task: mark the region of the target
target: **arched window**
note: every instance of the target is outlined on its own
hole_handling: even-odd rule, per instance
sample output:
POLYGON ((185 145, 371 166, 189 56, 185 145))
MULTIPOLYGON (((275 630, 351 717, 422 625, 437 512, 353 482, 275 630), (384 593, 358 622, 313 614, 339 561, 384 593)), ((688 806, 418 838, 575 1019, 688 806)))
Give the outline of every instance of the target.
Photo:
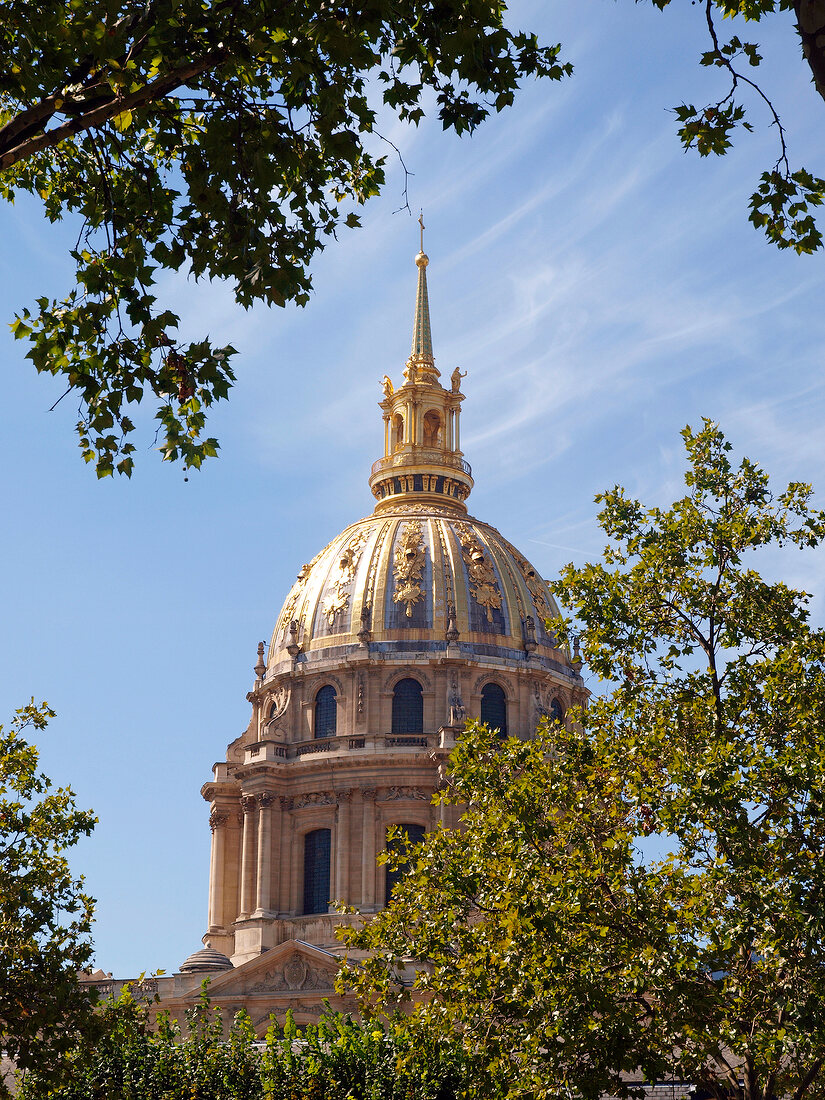
POLYGON ((550 717, 554 722, 561 723, 563 722, 564 714, 564 709, 561 702, 558 698, 553 698, 549 710, 550 717))
POLYGON ((337 729, 337 711, 336 692, 334 687, 330 685, 325 685, 317 692, 315 700, 314 725, 314 734, 316 738, 335 737, 337 729))
POLYGON ((422 687, 416 679, 406 678, 399 681, 394 687, 392 709, 392 734, 420 733, 423 731, 423 704, 422 687))
POLYGON ((399 449, 404 443, 404 421, 401 414, 395 414, 392 421, 392 447, 393 451, 399 449))
POLYGON ((423 419, 423 442, 425 447, 434 448, 440 446, 441 440, 441 421, 438 413, 433 410, 429 410, 425 415, 423 419))
POLYGON ((507 736, 507 708, 505 692, 500 685, 491 682, 484 685, 481 695, 481 721, 487 724, 491 729, 498 730, 503 736, 507 736))
MULTIPOLYGON (((411 844, 420 844, 424 838, 425 830, 423 826, 415 824, 399 824, 394 826, 395 835, 387 840, 387 849, 391 852, 403 851, 405 847, 404 836, 411 844)), ((385 905, 389 905, 390 900, 393 890, 409 867, 409 862, 406 865, 396 870, 391 870, 387 865, 386 878, 385 905)))
POLYGON ((327 913, 330 899, 330 867, 331 833, 330 829, 316 829, 306 834, 304 841, 304 871, 303 910, 304 914, 327 913))

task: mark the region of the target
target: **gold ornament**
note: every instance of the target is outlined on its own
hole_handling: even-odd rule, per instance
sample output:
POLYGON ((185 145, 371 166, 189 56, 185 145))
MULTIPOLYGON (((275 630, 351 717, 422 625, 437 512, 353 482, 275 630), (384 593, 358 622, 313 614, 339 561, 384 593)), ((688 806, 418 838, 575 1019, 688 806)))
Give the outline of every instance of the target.
POLYGON ((411 619, 413 606, 425 596, 420 584, 426 560, 425 550, 420 522, 416 520, 407 523, 395 551, 394 560, 394 574, 396 589, 392 596, 395 603, 406 602, 406 616, 411 619))
POLYGON ((334 582, 335 588, 325 601, 323 607, 329 626, 333 627, 337 615, 345 610, 349 602, 349 594, 347 590, 352 583, 364 543, 367 537, 367 532, 357 532, 348 542, 341 554, 338 563, 338 575, 334 582))
POLYGON ((502 600, 492 563, 482 544, 471 528, 465 524, 458 524, 455 529, 463 551, 463 559, 468 568, 471 586, 471 595, 480 606, 485 608, 488 622, 493 622, 492 610, 501 608, 502 600))
POLYGON ((536 609, 543 620, 553 617, 553 611, 549 602, 543 583, 529 562, 517 556, 516 559, 534 603, 536 609))

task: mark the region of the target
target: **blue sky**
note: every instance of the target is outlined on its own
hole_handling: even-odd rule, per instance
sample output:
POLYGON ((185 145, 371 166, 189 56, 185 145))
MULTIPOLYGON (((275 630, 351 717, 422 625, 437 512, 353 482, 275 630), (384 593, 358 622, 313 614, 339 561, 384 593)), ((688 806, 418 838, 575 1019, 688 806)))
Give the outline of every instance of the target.
MULTIPOLYGON (((425 212, 434 349, 441 373, 467 369, 461 443, 476 477, 469 510, 500 528, 549 578, 567 561, 598 557, 602 544, 595 522, 594 493, 618 482, 650 504, 670 502, 682 489, 681 427, 707 416, 719 420, 736 448, 782 479, 825 485, 825 319, 822 254, 801 258, 772 249, 746 222, 747 198, 777 154, 765 114, 754 108, 755 135, 744 134, 726 159, 702 162, 681 150, 669 106, 711 100, 713 75, 695 63, 705 44, 699 6, 676 5, 664 15, 625 0, 582 3, 513 2, 510 19, 564 45, 577 72, 561 85, 529 85, 512 108, 466 140, 443 134, 436 121, 412 130, 386 119, 384 133, 400 147, 408 167, 410 203, 425 212)), ((183 316, 183 332, 239 348, 239 380, 230 402, 212 417, 222 456, 191 477, 160 462, 143 436, 134 479, 98 483, 76 449, 70 401, 47 412, 61 391, 22 360, 25 348, 0 329, 4 384, 0 428, 4 525, 0 708, 4 717, 32 696, 48 699, 59 715, 40 740, 45 770, 96 810, 101 822, 72 860, 98 901, 97 963, 118 976, 177 966, 198 944, 205 928, 210 833, 199 787, 246 723, 257 641, 267 639, 298 568, 349 523, 372 511, 366 476, 383 443, 379 381, 385 372, 398 381, 411 340, 418 227, 399 207, 404 179, 391 156, 385 193, 364 210, 364 230, 347 232, 317 260, 314 297, 307 309, 241 311, 226 288, 167 277, 162 297, 183 316)), ((41 293, 63 294, 72 279, 65 252, 77 229, 47 226, 34 202, 0 210, 2 311, 7 319, 41 293)), ((787 21, 752 30, 768 61, 763 75, 788 126, 792 157, 822 175, 825 105, 814 94, 787 21)), ((822 620, 825 555, 789 553, 765 561, 766 570, 814 593, 814 615, 822 620)))

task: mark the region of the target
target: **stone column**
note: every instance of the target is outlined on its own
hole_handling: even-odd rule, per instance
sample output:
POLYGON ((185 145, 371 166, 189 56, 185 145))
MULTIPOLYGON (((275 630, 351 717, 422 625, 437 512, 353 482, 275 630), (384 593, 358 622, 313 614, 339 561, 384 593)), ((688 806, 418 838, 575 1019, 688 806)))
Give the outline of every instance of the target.
POLYGON ((390 443, 391 439, 390 434, 390 418, 388 413, 384 413, 383 418, 384 422, 385 442, 385 449, 384 456, 388 457, 390 453, 390 443))
POLYGON ((257 862, 256 843, 256 827, 257 803, 254 795, 244 795, 242 799, 243 815, 240 914, 241 918, 248 918, 255 909, 256 897, 256 866, 257 862))
POLYGON ((279 895, 280 911, 294 914, 292 896, 292 864, 296 859, 293 849, 294 822, 292 816, 283 817, 292 808, 292 801, 289 797, 280 796, 281 810, 281 838, 279 876, 279 895))
POLYGON ((362 793, 362 885, 361 893, 362 905, 365 909, 374 908, 376 904, 376 861, 375 838, 375 810, 376 788, 363 788, 362 793))
POLYGON ((275 861, 275 868, 274 883, 270 888, 272 892, 270 900, 270 907, 273 912, 278 912, 282 906, 281 898, 282 894, 282 876, 280 862, 282 823, 282 812, 283 798, 274 798, 271 813, 271 848, 275 861))
POLYGON ((454 445, 453 449, 456 451, 460 451, 460 409, 456 408, 454 415, 454 445))
POLYGON ((337 818, 335 868, 335 879, 333 891, 333 900, 349 901, 350 890, 349 881, 350 857, 350 811, 351 791, 342 791, 337 793, 337 818))
POLYGON ((269 915, 271 896, 271 808, 274 796, 269 792, 262 792, 258 797, 259 816, 258 827, 257 874, 256 915, 269 915))
POLYGON ((210 886, 208 924, 210 929, 224 928, 224 888, 226 823, 228 819, 227 813, 217 807, 213 807, 209 820, 212 832, 210 870, 210 886))
POLYGON ((303 912, 303 905, 302 888, 305 852, 304 837, 298 834, 295 815, 292 815, 291 819, 290 872, 290 899, 289 908, 291 913, 300 916, 303 912))

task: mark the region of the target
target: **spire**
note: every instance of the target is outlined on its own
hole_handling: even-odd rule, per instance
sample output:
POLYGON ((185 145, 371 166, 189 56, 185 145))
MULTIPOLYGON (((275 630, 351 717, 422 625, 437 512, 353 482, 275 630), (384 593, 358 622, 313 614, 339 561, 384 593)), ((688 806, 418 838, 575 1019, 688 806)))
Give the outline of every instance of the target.
POLYGON ((426 272, 429 260, 423 249, 424 226, 422 213, 419 218, 420 232, 420 250, 414 259, 418 270, 418 277, 412 347, 409 364, 416 367, 423 367, 428 376, 437 378, 439 374, 434 365, 426 272))
MULTIPOLYGON (((379 403, 384 419, 384 455, 372 464, 370 487, 377 501, 376 509, 396 507, 400 500, 414 500, 446 507, 458 514, 466 513, 465 501, 473 485, 472 472, 460 448, 461 381, 465 374, 457 368, 451 373, 449 389, 443 385, 433 359, 426 275, 429 260, 423 249, 423 214, 420 218, 420 250, 415 259, 418 270, 418 280, 412 349, 404 371, 404 382, 397 390, 387 374, 383 379, 383 400, 379 403)), ((365 639, 371 633, 368 621, 364 626, 365 639)))

